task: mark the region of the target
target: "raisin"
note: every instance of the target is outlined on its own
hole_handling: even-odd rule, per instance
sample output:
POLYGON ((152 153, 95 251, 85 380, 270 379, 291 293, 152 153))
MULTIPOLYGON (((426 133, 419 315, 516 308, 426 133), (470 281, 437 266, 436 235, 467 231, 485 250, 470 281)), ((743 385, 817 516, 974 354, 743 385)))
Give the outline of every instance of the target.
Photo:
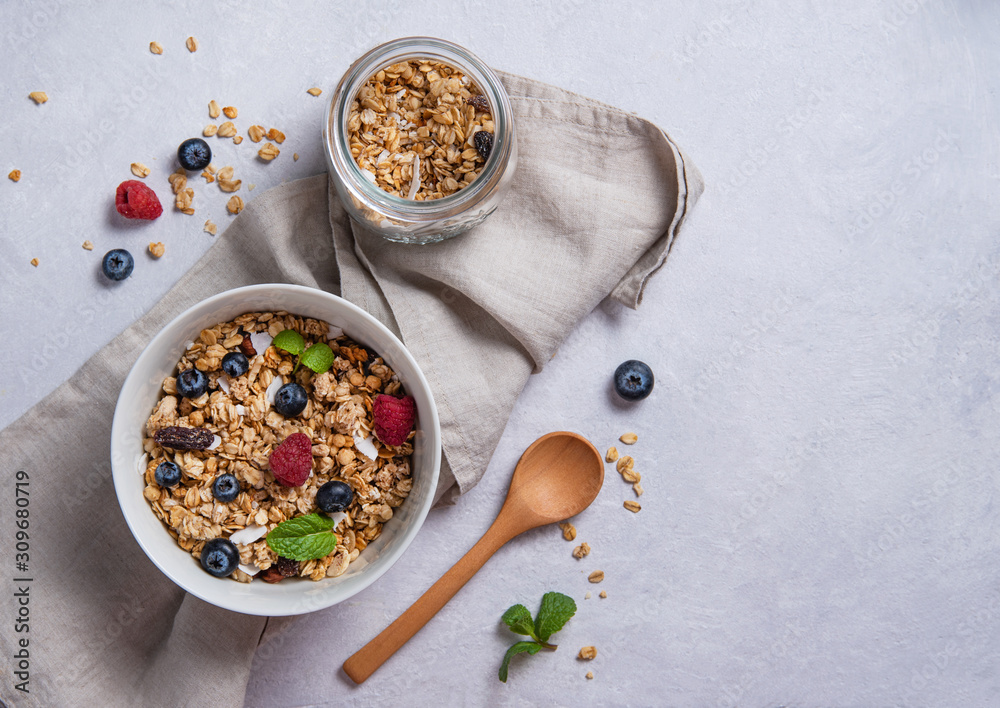
POLYGON ((466 103, 481 111, 489 113, 490 109, 488 101, 482 94, 466 99, 466 103))
POLYGON ((255 356, 257 352, 254 349, 251 338, 248 334, 244 334, 242 342, 240 345, 240 350, 248 360, 255 356))
POLYGON ((474 143, 477 151, 484 160, 488 158, 492 149, 494 141, 494 134, 482 130, 475 133, 474 138, 474 143))
POLYGON ((266 582, 274 584, 288 577, 293 577, 299 573, 299 561, 279 556, 278 561, 270 566, 267 570, 261 572, 259 577, 266 582))
POLYGON ((188 428, 176 426, 170 426, 157 431, 153 434, 154 441, 163 447, 182 450, 204 450, 213 444, 215 436, 211 431, 201 428, 188 428))

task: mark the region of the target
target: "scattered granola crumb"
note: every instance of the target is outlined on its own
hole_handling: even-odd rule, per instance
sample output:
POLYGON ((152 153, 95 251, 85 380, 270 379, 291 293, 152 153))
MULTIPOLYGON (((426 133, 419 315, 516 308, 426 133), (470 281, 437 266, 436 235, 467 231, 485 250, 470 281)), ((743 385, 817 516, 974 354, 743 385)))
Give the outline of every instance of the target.
POLYGON ((233 137, 233 142, 238 145, 242 143, 243 139, 243 137, 238 135, 233 137))
POLYGON ((635 482, 633 485, 633 490, 637 497, 641 497, 644 492, 644 490, 639 482, 635 482))
POLYGON ((186 171, 181 166, 177 170, 168 177, 168 180, 171 185, 174 195, 178 194, 186 187, 187 181, 186 171))
POLYGON ((637 443, 638 437, 635 433, 631 432, 627 432, 619 438, 621 442, 627 445, 631 445, 637 443))
POLYGON ((94 248, 94 244, 89 240, 85 240, 82 245, 83 250, 92 251, 94 248))
POLYGON ((293 161, 298 161, 299 157, 299 154, 297 153, 293 153, 293 161))
POLYGON ((321 95, 322 91, 320 88, 315 87, 308 89, 306 92, 313 96, 317 96, 321 95))
POLYGON ((269 142, 262 146, 258 152, 258 157, 266 161, 270 161, 276 158, 280 154, 280 150, 276 146, 269 142))
POLYGON ((20 179, 22 174, 19 169, 13 169, 8 175, 9 179, 14 182, 18 182, 20 179))
POLYGON ((577 532, 575 528, 571 523, 567 522, 559 523, 559 526, 562 531, 563 538, 568 541, 572 541, 576 538, 577 532))
POLYGON ((591 549, 589 545, 585 542, 575 548, 572 553, 573 557, 579 559, 583 558, 590 554, 591 549))
POLYGON ((227 118, 234 119, 238 116, 238 111, 235 107, 231 106, 227 106, 222 108, 222 112, 227 118))
POLYGON ((135 162, 130 165, 131 172, 136 176, 140 178, 144 178, 150 174, 150 169, 142 163, 135 162))
POLYGON ((603 571, 599 570, 594 570, 588 577, 589 582, 594 583, 599 583, 604 580, 605 575, 603 571))
POLYGON ((274 128, 270 128, 267 133, 267 138, 274 141, 275 143, 282 144, 285 140, 285 135, 280 131, 274 128))
POLYGON ((247 131, 248 136, 252 142, 257 143, 261 141, 266 136, 266 132, 262 125, 251 125, 247 131))
POLYGON ((204 227, 204 231, 214 236, 217 234, 217 226, 210 220, 206 220, 204 227))
POLYGON ((237 131, 234 124, 230 121, 226 121, 219 126, 217 133, 218 137, 232 137, 236 135, 237 131))
POLYGON ((163 51, 163 47, 160 43, 156 41, 152 41, 149 45, 150 52, 156 55, 162 55, 163 51))
POLYGON ((152 257, 158 259, 164 255, 165 249, 165 245, 161 242, 151 242, 148 246, 148 250, 152 257))
POLYGON ((30 262, 32 266, 36 267, 40 264, 38 258, 32 258, 30 262))
POLYGON ((220 108, 217 102, 214 99, 209 102, 209 116, 213 119, 217 119, 220 115, 220 108))
POLYGON ((597 655, 597 649, 593 646, 585 646, 580 649, 578 656, 579 659, 584 660, 593 660, 597 655))
POLYGON ((218 126, 214 124, 207 124, 203 130, 203 137, 211 137, 215 135, 218 131, 218 126))
POLYGON ((193 36, 189 36, 186 41, 186 46, 188 50, 192 53, 196 52, 199 47, 197 40, 193 36))
POLYGON ((29 93, 29 98, 37 104, 42 104, 48 101, 48 97, 45 91, 34 91, 29 93))
POLYGON ((608 450, 605 458, 607 462, 615 462, 619 459, 619 455, 616 447, 612 446, 608 450))
POLYGON ((235 195, 227 202, 227 209, 230 213, 235 215, 240 213, 245 208, 245 204, 241 197, 235 195))
POLYGON ((185 187, 177 192, 175 200, 175 207, 183 213, 191 216, 194 212, 192 205, 194 196, 194 190, 189 187, 185 187))
POLYGON ((641 509, 640 503, 630 500, 627 500, 623 504, 624 508, 634 513, 638 513, 641 509))
POLYGON ((608 595, 607 596, 607 592, 602 590, 599 594, 599 597, 603 599, 606 599, 608 595))
POLYGON ((254 190, 254 189, 256 185, 252 183, 248 185, 248 190, 250 191, 254 190))
POLYGON ((592 595, 593 594, 589 591, 585 593, 584 600, 591 599, 592 595))
POLYGON ((589 671, 588 671, 586 675, 585 674, 586 679, 591 680, 594 678, 593 672, 589 671))

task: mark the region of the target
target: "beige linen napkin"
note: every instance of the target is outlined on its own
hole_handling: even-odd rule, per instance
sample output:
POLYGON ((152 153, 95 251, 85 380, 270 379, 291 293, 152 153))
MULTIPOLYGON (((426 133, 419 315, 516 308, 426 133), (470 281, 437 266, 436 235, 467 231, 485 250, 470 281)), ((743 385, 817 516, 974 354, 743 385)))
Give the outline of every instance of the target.
POLYGON ((15 571, 13 499, 0 517, 2 567, 7 576, 32 578, 3 592, 0 640, 0 698, 15 706, 242 706, 252 657, 268 620, 219 610, 179 590, 150 563, 131 536, 118 509, 110 474, 109 435, 117 391, 142 348, 167 321, 195 302, 232 287, 263 282, 291 282, 338 292, 376 315, 401 335, 428 377, 440 409, 446 462, 439 491, 466 492, 481 478, 516 399, 531 372, 539 370, 578 321, 606 296, 636 308, 647 278, 663 265, 679 226, 703 189, 699 174, 657 126, 613 108, 558 89, 503 74, 516 113, 520 161, 510 195, 488 222, 457 238, 422 248, 393 244, 353 227, 323 175, 293 182, 256 197, 196 266, 152 309, 85 364, 70 380, 0 433, 0 477, 9 498, 20 470, 30 483, 30 557, 26 572, 15 571), (29 693, 18 692, 18 639, 28 638, 29 693), (27 588, 30 633, 11 632, 19 610, 18 588, 27 588))

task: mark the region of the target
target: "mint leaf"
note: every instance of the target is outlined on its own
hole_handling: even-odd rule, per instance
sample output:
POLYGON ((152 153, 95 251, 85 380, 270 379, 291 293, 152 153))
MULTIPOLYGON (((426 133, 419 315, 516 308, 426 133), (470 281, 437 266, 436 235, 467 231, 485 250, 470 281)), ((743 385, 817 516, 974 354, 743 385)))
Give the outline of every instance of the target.
POLYGON ((319 342, 310 346, 302 355, 299 364, 303 365, 317 373, 323 373, 329 370, 333 363, 335 358, 333 351, 326 343, 319 342))
POLYGON ((272 345, 289 353, 295 356, 301 355, 305 347, 303 336, 294 330, 287 329, 278 333, 272 341, 272 345))
POLYGON ((521 641, 511 646, 507 651, 502 661, 499 671, 499 679, 503 682, 507 682, 509 664, 512 657, 523 652, 527 652, 531 655, 537 654, 542 647, 538 643, 531 641, 521 641))
POLYGON ((323 558, 334 550, 337 544, 337 537, 332 532, 334 524, 332 518, 316 513, 293 518, 281 523, 267 534, 266 543, 278 555, 295 560, 303 561, 323 558))
POLYGON ((502 621, 514 632, 520 634, 534 637, 534 631, 533 620, 530 612, 524 605, 516 604, 508 609, 502 617, 502 621))
POLYGON ((550 636, 561 629, 565 624, 575 613, 577 608, 574 600, 566 595, 556 592, 548 592, 543 597, 535 622, 535 633, 541 642, 547 642, 550 636))

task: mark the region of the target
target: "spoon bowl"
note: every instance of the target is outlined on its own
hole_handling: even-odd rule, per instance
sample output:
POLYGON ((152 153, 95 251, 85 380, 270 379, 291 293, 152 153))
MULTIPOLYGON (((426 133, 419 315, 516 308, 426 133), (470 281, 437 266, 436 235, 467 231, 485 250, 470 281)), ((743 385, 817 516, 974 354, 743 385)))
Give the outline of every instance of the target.
POLYGON ((523 453, 515 469, 507 496, 497 518, 479 541, 402 615, 343 664, 344 672, 356 683, 362 683, 418 631, 458 592, 496 551, 509 540, 527 530, 566 519, 581 512, 593 502, 602 487, 604 476, 604 461, 597 449, 587 440, 578 434, 569 432, 553 432, 539 438, 523 453))

